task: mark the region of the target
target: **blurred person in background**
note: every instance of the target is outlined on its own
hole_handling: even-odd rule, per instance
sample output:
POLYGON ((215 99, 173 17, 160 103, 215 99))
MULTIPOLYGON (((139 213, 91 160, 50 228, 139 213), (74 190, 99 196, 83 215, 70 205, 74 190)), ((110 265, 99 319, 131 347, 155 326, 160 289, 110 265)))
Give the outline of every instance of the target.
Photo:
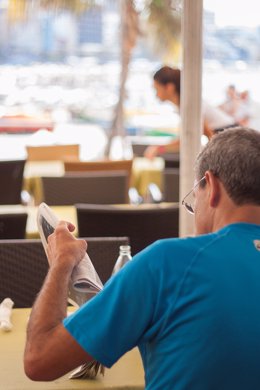
POLYGON ((235 85, 230 84, 227 88, 226 93, 226 100, 218 107, 223 111, 234 118, 235 123, 242 126, 249 126, 250 120, 252 116, 252 113, 250 100, 249 91, 245 90, 241 92, 237 91, 235 85))
MULTIPOLYGON (((154 86, 158 99, 162 101, 168 101, 174 104, 180 110, 181 82, 181 71, 177 68, 172 68, 168 66, 164 66, 157 71, 153 76, 154 82, 154 86)), ((203 127, 203 133, 209 140, 214 133, 222 130, 225 128, 237 126, 233 117, 229 115, 219 108, 212 106, 203 100, 202 105, 203 127)), ((158 155, 168 152, 179 152, 180 140, 179 138, 172 140, 169 144, 163 145, 152 145, 147 147, 144 153, 144 156, 151 159, 158 155)))

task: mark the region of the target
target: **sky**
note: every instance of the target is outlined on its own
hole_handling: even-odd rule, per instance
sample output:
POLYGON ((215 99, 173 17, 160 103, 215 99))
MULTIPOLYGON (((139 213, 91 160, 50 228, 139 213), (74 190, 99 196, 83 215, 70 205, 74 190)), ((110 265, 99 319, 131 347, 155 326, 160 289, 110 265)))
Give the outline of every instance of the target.
POLYGON ((203 3, 204 9, 207 9, 215 13, 215 20, 217 25, 222 26, 230 25, 243 26, 255 27, 260 25, 259 8, 259 0, 204 0, 203 3))

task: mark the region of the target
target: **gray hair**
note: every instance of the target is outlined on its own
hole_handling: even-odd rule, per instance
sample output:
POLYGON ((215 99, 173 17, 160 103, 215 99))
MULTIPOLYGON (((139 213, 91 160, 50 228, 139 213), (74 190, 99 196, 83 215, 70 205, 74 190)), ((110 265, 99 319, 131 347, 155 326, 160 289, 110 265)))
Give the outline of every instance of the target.
MULTIPOLYGON (((198 156, 196 161, 195 168, 196 178, 199 179, 203 177, 206 171, 211 171, 214 175, 220 179, 228 194, 235 204, 239 205, 248 204, 253 204, 260 205, 260 132, 252 129, 239 127, 230 129, 214 135, 198 156)), ((203 179, 201 186, 206 185, 203 179)))

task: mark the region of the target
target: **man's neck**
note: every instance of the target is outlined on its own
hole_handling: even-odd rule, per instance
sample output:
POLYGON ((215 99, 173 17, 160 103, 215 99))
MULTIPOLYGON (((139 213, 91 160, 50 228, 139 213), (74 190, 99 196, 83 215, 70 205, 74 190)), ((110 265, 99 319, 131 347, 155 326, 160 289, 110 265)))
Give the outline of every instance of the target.
POLYGON ((229 208, 227 212, 226 209, 223 213, 219 213, 215 218, 213 231, 216 231, 230 224, 244 222, 242 223, 247 223, 256 224, 260 225, 260 206, 252 205, 243 205, 239 207, 229 208))

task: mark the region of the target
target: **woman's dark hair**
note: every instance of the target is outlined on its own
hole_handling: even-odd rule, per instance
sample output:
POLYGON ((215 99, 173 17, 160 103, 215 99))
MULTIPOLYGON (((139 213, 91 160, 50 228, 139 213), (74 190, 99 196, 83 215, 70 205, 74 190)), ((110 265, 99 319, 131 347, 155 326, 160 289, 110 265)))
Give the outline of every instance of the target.
POLYGON ((164 66, 155 73, 153 77, 156 82, 163 85, 167 85, 169 83, 174 84, 176 92, 180 95, 181 72, 179 68, 172 68, 168 66, 164 66))

